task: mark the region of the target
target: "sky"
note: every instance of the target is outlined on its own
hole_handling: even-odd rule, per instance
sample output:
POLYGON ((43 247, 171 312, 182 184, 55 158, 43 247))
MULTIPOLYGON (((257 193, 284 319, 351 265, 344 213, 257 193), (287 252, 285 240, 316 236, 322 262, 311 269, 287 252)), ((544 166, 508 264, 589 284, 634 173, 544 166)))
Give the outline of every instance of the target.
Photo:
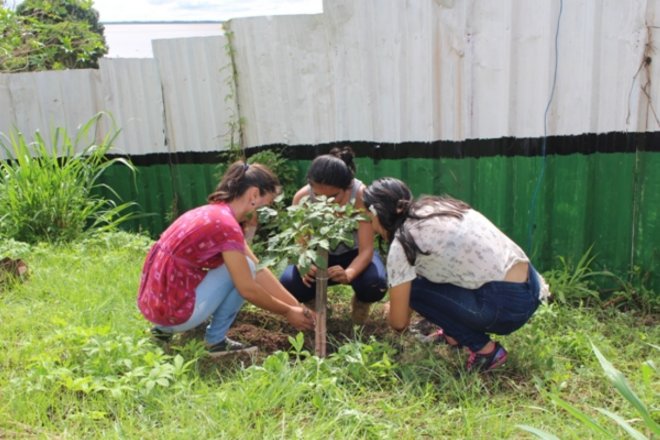
POLYGON ((232 18, 252 16, 283 15, 288 14, 313 14, 322 12, 322 0, 181 0, 177 1, 169 0, 94 0, 94 8, 100 13, 100 21, 105 22, 148 21, 224 21, 232 18))

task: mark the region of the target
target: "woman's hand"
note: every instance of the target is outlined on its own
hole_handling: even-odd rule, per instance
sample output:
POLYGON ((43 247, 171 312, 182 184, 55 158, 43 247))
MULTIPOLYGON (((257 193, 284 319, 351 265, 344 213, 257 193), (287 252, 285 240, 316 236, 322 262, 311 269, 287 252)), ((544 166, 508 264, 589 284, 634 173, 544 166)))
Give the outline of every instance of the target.
POLYGON ((241 221, 241 226, 243 231, 246 242, 251 243, 256 233, 258 225, 258 215, 255 213, 249 217, 249 218, 242 222, 241 221))
POLYGON ((302 281, 307 287, 311 287, 311 286, 315 281, 316 273, 318 268, 314 265, 312 265, 307 273, 305 273, 302 277, 302 281))
POLYGON ((314 329, 316 320, 316 314, 305 306, 295 306, 290 308, 286 315, 287 320, 292 326, 298 330, 310 330, 314 329))
POLYGON ((342 284, 350 284, 351 280, 348 271, 351 269, 345 269, 338 265, 328 268, 328 275, 329 279, 337 283, 342 284))

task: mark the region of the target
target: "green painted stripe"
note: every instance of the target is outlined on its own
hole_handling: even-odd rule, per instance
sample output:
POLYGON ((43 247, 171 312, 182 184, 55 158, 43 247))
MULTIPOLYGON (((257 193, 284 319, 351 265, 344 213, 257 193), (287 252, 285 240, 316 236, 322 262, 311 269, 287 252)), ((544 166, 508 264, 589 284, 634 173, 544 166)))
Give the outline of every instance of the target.
MULTIPOLYGON (((377 177, 392 176, 406 181, 416 195, 446 193, 466 201, 489 218, 528 252, 536 266, 543 270, 558 266, 560 255, 576 263, 591 245, 601 267, 625 276, 635 265, 652 280, 652 285, 660 287, 660 279, 657 269, 659 257, 660 227, 657 208, 660 204, 660 152, 638 152, 634 153, 602 153, 547 156, 544 175, 534 212, 529 212, 544 158, 536 156, 422 159, 418 158, 373 160, 363 157, 356 158, 357 176, 367 184, 377 177), (530 222, 532 226, 532 248, 528 250, 530 222)), ((166 228, 173 217, 204 202, 217 183, 214 164, 142 165, 134 183, 124 168, 112 168, 105 179, 124 199, 137 201, 144 212, 154 214, 129 223, 126 228, 147 231, 155 237, 166 228)), ((297 170, 297 180, 303 185, 309 160, 293 161, 297 170)))

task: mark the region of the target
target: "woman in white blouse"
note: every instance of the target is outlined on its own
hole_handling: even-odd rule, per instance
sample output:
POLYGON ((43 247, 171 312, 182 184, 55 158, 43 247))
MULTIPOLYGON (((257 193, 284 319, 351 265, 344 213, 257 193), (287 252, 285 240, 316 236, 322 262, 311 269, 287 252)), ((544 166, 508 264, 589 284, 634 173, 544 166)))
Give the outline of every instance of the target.
POLYGON ((373 182, 364 192, 364 202, 370 213, 374 230, 390 243, 387 259, 387 273, 390 290, 389 324, 395 329, 402 330, 408 326, 412 309, 441 328, 446 343, 454 347, 466 346, 471 352, 466 368, 471 371, 487 371, 501 366, 507 360, 507 351, 497 342, 490 339, 489 334, 507 335, 526 323, 536 310, 541 300, 549 295, 546 283, 533 267, 522 249, 487 219, 464 202, 445 196, 441 197, 427 196, 415 201, 410 190, 405 183, 393 178, 382 178, 373 182))

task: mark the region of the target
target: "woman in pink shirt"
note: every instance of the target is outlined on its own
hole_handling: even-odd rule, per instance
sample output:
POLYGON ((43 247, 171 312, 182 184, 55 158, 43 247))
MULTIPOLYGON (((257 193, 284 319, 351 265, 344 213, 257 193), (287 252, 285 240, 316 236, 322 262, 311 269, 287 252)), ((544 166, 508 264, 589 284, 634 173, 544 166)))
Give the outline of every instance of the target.
POLYGON ((240 224, 255 215, 256 208, 272 203, 280 188, 278 178, 264 165, 238 162, 230 166, 216 189, 208 198, 209 203, 184 213, 171 224, 149 251, 143 268, 138 298, 138 307, 147 320, 155 324, 151 331, 153 335, 162 340, 169 340, 172 334, 189 330, 210 319, 205 338, 210 355, 217 356, 240 350, 255 350, 225 337, 245 299, 259 307, 283 316, 297 329, 312 329, 314 325, 314 314, 303 306, 283 287, 275 276, 266 268, 256 271, 255 266, 257 260, 247 244, 240 224))

